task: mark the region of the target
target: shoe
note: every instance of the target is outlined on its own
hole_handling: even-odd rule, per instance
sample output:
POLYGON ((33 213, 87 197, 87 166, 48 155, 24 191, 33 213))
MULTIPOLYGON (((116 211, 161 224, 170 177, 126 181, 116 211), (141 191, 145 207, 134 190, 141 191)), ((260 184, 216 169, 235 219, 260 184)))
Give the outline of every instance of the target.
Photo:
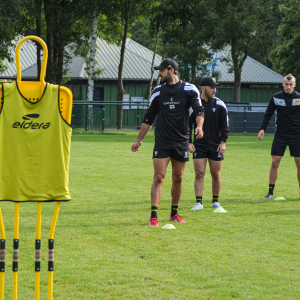
POLYGON ((172 217, 170 217, 170 221, 183 223, 187 223, 177 214, 172 217))
POLYGON ((203 205, 201 203, 197 203, 194 205, 195 206, 190 209, 194 210, 199 210, 203 209, 203 205))
POLYGON ((273 198, 273 195, 269 193, 270 194, 268 194, 262 199, 265 200, 269 200, 273 198))
POLYGON ((158 222, 157 218, 150 218, 149 226, 156 227, 158 227, 158 222))
POLYGON ((212 204, 212 208, 218 208, 222 207, 219 202, 213 202, 212 204))

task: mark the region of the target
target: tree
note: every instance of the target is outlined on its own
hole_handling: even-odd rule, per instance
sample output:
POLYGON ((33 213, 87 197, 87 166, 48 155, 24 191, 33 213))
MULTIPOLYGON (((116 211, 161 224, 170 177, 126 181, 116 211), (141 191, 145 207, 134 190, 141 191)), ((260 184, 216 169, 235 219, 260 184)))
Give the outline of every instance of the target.
POLYGON ((215 70, 209 66, 209 64, 213 65, 214 55, 209 46, 210 30, 209 30, 213 24, 209 23, 208 15, 212 8, 208 1, 188 0, 166 0, 163 10, 163 16, 162 30, 165 32, 162 38, 162 42, 166 47, 166 56, 173 58, 179 63, 179 72, 180 78, 193 84, 198 85, 202 77, 206 75, 217 75, 215 70))
MULTIPOLYGON (((146 15, 150 7, 154 0, 116 0, 115 4, 118 6, 120 14, 121 19, 123 23, 124 28, 122 36, 121 48, 120 57, 120 61, 118 69, 118 100, 121 104, 123 101, 123 96, 125 92, 123 85, 123 77, 122 79, 123 72, 123 68, 125 52, 126 42, 128 31, 130 27, 136 19, 141 18, 146 15)), ((122 129, 122 120, 123 112, 122 105, 119 104, 117 114, 117 129, 122 129)))
MULTIPOLYGON (((108 17, 104 13, 109 14, 113 13, 110 6, 110 2, 101 0, 103 1, 96 1, 94 4, 94 8, 92 12, 92 26, 90 48, 90 53, 88 61, 88 82, 87 101, 93 101, 94 87, 94 79, 97 74, 101 73, 101 70, 95 69, 96 61, 96 47, 97 37, 100 36, 108 41, 117 43, 117 37, 120 34, 115 35, 115 30, 118 26, 116 19, 111 16, 110 21, 108 17), (98 33, 98 24, 100 23, 102 31, 98 33)), ((93 125, 93 106, 89 104, 88 109, 88 128, 92 129, 93 125)), ((91 32, 87 32, 86 38, 89 38, 91 32)), ((85 56, 87 52, 83 51, 83 56, 85 56)), ((118 33, 121 30, 117 30, 118 33)), ((84 48, 86 49, 87 44, 84 48)), ((86 15, 89 16, 89 13, 86 15)))
POLYGON ((66 39, 71 37, 76 38, 80 38, 80 33, 74 31, 74 25, 80 17, 79 11, 81 7, 80 1, 62 0, 43 0, 44 4, 44 12, 47 29, 46 33, 48 50, 48 61, 46 75, 46 82, 55 83, 61 85, 63 81, 64 52, 64 50, 66 43, 66 39))
MULTIPOLYGON (((152 63, 151 64, 151 68, 150 72, 151 72, 150 80, 148 94, 148 100, 150 101, 151 94, 153 83, 154 67, 154 63, 158 47, 159 42, 159 38, 161 27, 162 22, 163 18, 163 13, 160 11, 157 14, 158 17, 156 23, 156 38, 155 45, 153 53, 152 63)), ((164 0, 161 0, 161 1, 160 5, 156 7, 154 6, 156 9, 157 10, 161 10, 160 9, 164 4, 164 0)))
POLYGON ((266 26, 269 23, 266 21, 272 19, 271 13, 274 11, 277 1, 267 0, 229 0, 225 1, 221 0, 214 1, 215 9, 209 13, 211 21, 214 25, 211 31, 211 44, 214 49, 220 49, 226 46, 230 47, 231 56, 223 59, 230 67, 229 71, 234 73, 234 85, 235 91, 234 95, 235 101, 240 102, 241 74, 243 65, 249 53, 257 51, 257 49, 261 49, 264 42, 270 36, 266 26))
POLYGON ((274 64, 276 71, 283 75, 288 75, 286 74, 292 73, 296 78, 300 78, 300 52, 299 48, 300 42, 300 30, 299 26, 300 18, 300 0, 291 0, 285 3, 280 6, 280 10, 283 12, 284 16, 279 27, 278 32, 279 37, 282 39, 282 43, 275 48, 272 52, 272 61, 274 64))
POLYGON ((12 0, 10 1, 0 1, 0 16, 1 14, 0 23, 0 71, 2 74, 6 69, 6 65, 2 62, 6 59, 11 62, 13 61, 10 51, 12 47, 12 42, 18 35, 22 35, 27 29, 34 26, 32 18, 30 19, 25 8, 26 0, 12 0))

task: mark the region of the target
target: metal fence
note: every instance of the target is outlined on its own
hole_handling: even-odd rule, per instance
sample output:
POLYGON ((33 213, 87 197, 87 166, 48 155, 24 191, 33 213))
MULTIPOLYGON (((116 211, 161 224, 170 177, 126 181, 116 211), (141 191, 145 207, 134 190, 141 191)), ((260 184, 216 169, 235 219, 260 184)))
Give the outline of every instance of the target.
MULTIPOLYGON (((229 129, 230 133, 258 133, 260 128, 261 124, 267 105, 268 104, 244 104, 242 103, 230 104, 226 104, 228 110, 229 124, 229 129)), ((276 123, 276 110, 269 123, 267 133, 275 133, 276 123)))
MULTIPOLYGON (((72 126, 77 129, 101 131, 104 132, 107 128, 117 127, 117 107, 120 103, 116 101, 114 102, 97 102, 79 101, 73 103, 72 122, 72 126)), ((229 129, 230 133, 258 133, 267 104, 226 103, 228 111, 229 123, 229 129)), ((126 107, 123 111, 122 127, 140 128, 144 114, 149 103, 148 101, 142 102, 136 102, 130 101, 128 102, 123 102, 123 108, 126 107)), ((275 112, 268 126, 268 133, 275 133, 276 113, 275 112)), ((153 125, 155 128, 155 121, 153 125)))

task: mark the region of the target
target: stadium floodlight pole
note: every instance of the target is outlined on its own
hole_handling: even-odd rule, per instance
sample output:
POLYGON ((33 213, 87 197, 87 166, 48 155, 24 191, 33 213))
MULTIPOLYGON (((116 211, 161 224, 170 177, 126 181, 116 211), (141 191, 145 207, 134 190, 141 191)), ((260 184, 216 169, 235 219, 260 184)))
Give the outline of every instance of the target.
POLYGON ((1 206, 0 208, 0 232, 1 236, 0 245, 0 300, 4 300, 4 283, 5 265, 5 231, 3 219, 1 210, 1 206))
POLYGON ((35 250, 35 300, 39 300, 40 298, 40 277, 41 257, 41 225, 42 207, 42 203, 38 201, 37 206, 37 216, 36 231, 35 250))
POLYGON ((13 276, 13 300, 17 300, 17 293, 18 275, 18 271, 19 251, 19 202, 15 202, 15 206, 14 223, 14 232, 13 251, 13 262, 12 266, 13 276))
POLYGON ((53 298, 53 281, 54 261, 54 234, 58 216, 60 207, 60 202, 56 202, 56 204, 54 212, 50 230, 48 245, 48 300, 52 300, 53 298))

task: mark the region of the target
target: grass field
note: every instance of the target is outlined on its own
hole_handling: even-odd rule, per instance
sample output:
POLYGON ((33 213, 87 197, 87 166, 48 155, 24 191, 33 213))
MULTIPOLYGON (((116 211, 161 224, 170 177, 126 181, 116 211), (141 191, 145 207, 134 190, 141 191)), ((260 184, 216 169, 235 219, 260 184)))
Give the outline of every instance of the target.
MULTIPOLYGON (((187 164, 184 176, 183 189, 179 212, 187 224, 174 224, 177 230, 162 230, 162 226, 169 223, 170 209, 171 166, 169 166, 158 211, 159 228, 148 227, 150 212, 150 191, 153 175, 152 159, 153 131, 149 132, 138 153, 132 153, 130 149, 137 136, 137 132, 113 131, 105 135, 91 135, 77 134, 72 137, 70 174, 70 188, 72 202, 62 203, 55 233, 54 299, 156 299, 300 299, 300 274, 299 243, 300 207, 299 190, 294 161, 287 151, 281 163, 274 196, 283 196, 287 201, 261 200, 268 193, 268 175, 271 162, 270 149, 273 136, 267 134, 262 142, 254 135, 229 135, 222 172, 222 190, 220 201, 228 213, 214 213, 211 204, 211 181, 209 170, 205 177, 204 210, 195 212, 190 209, 195 204, 193 187, 194 173, 192 160, 187 164)), ((34 246, 36 219, 36 203, 20 204, 20 230, 19 299, 34 299, 34 246)), ((12 251, 14 203, 1 202, 6 232, 6 246, 5 299, 12 299, 12 251)), ((41 299, 47 299, 47 245, 54 204, 44 203, 42 217, 42 252, 41 299)))

